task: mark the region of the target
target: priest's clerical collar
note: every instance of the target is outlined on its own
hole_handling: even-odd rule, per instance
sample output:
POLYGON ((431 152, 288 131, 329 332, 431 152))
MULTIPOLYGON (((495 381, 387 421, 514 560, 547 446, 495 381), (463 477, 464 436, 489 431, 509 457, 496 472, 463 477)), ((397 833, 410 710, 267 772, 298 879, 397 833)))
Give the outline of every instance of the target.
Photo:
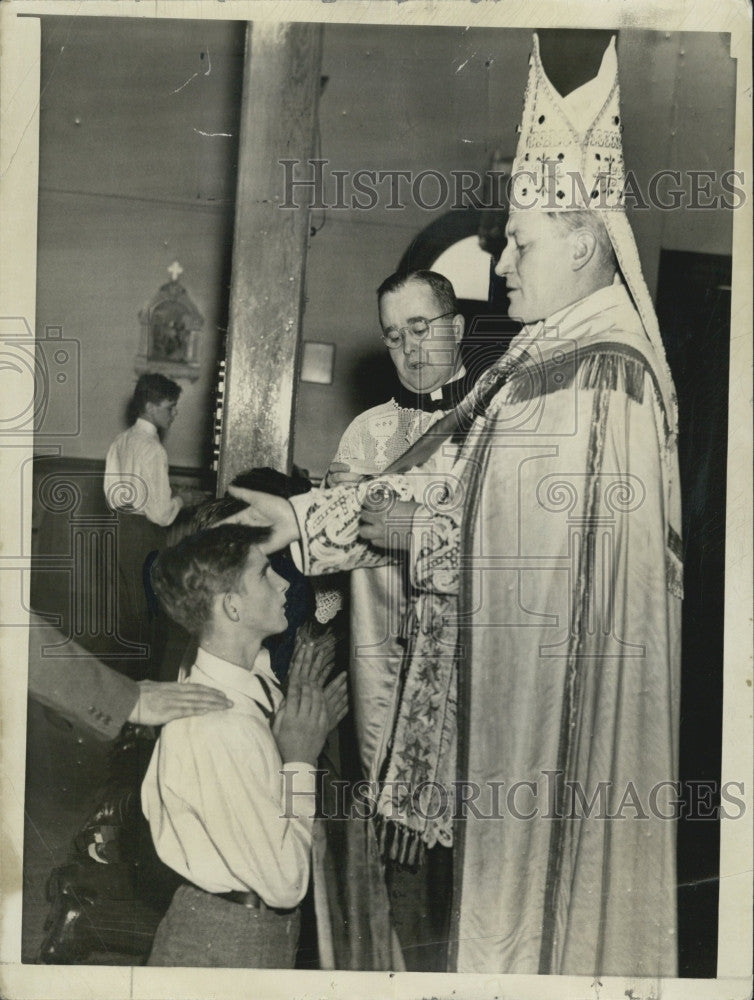
POLYGON ((467 384, 469 380, 465 367, 461 367, 448 382, 428 393, 419 393, 409 389, 400 383, 394 396, 395 403, 402 408, 423 410, 430 412, 451 410, 465 396, 470 388, 467 384))

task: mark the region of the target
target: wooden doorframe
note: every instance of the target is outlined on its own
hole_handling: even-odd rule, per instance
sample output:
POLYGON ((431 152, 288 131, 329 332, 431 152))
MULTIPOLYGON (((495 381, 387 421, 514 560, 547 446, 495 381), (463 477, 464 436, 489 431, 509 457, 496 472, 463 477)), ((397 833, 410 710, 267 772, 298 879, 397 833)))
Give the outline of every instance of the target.
POLYGON ((280 208, 285 200, 283 159, 309 160, 314 154, 321 75, 322 25, 256 22, 247 25, 239 149, 239 156, 223 414, 218 471, 218 492, 221 496, 234 476, 243 470, 264 465, 289 473, 292 460, 292 432, 300 358, 301 325, 304 305, 305 267, 310 225, 308 207, 280 208))

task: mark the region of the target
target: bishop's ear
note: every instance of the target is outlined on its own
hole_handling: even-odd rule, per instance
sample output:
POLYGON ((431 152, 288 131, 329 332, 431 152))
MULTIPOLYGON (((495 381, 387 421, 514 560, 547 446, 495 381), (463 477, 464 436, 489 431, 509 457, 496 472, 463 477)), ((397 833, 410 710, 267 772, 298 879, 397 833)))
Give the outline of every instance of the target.
POLYGON ((581 227, 572 232, 570 238, 571 256, 572 270, 576 271, 581 269, 593 259, 597 246, 597 241, 594 233, 589 229, 585 227, 581 227))

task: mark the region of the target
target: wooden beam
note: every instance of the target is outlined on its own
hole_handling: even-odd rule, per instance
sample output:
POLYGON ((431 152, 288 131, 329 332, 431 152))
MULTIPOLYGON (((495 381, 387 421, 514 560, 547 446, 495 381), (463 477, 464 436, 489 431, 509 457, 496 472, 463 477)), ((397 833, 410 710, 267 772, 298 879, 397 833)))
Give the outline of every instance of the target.
POLYGON ((309 208, 283 209, 285 172, 279 161, 284 158, 305 161, 313 156, 321 69, 322 27, 310 24, 248 24, 243 88, 223 424, 218 472, 218 491, 220 496, 236 473, 252 467, 266 465, 289 473, 292 453, 292 428, 299 363, 306 253, 309 237, 309 208))

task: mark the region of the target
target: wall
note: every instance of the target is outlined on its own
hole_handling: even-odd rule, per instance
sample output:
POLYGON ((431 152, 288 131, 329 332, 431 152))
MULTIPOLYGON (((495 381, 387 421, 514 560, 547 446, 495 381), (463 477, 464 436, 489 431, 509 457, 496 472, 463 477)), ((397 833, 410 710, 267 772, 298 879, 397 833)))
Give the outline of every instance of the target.
POLYGON ((46 326, 62 326, 64 336, 81 341, 81 435, 61 440, 64 455, 100 458, 123 427, 124 409, 135 381, 134 360, 140 341, 139 311, 168 277, 166 267, 177 258, 185 270, 181 278, 206 321, 200 339, 201 377, 194 383, 184 382, 178 417, 167 440, 170 459, 178 465, 207 466, 211 404, 219 330, 225 326, 232 241, 236 156, 244 31, 241 23, 49 18, 43 18, 42 47, 37 335, 44 336, 46 326))
MULTIPOLYGON (((37 335, 51 325, 82 341, 82 434, 62 442, 64 454, 98 458, 121 428, 121 412, 134 380, 133 363, 139 340, 137 313, 167 276, 165 268, 177 257, 185 269, 183 280, 206 319, 200 380, 185 387, 180 414, 167 443, 173 463, 206 467, 217 344, 226 321, 243 40, 241 23, 43 18, 41 147, 37 335)), ((333 25, 326 27, 323 72, 329 78, 320 101, 321 155, 332 169, 432 170, 486 169, 494 149, 513 154, 526 76, 530 31, 333 25)), ((405 209, 334 209, 313 211, 303 337, 336 344, 333 385, 301 384, 296 411, 294 460, 315 474, 323 473, 345 426, 364 406, 383 358, 373 289, 395 266, 411 240, 444 210, 424 211, 408 199, 405 209)), ((623 31, 619 40, 626 162, 643 184, 659 168, 726 170, 732 166, 735 63, 729 58, 727 36, 623 31)), ((731 212, 632 212, 632 219, 648 284, 655 292, 660 247, 728 254, 732 227, 731 212)))
MULTIPOLYGON (((621 88, 625 120, 624 151, 627 166, 633 169, 644 185, 660 170, 712 170, 721 173, 734 167, 735 61, 729 57, 730 36, 718 33, 641 32, 622 33, 619 48, 621 88)), ((704 253, 731 254, 733 213, 729 211, 690 210, 646 211, 636 209, 630 214, 650 292, 656 295, 660 248, 704 253)))

